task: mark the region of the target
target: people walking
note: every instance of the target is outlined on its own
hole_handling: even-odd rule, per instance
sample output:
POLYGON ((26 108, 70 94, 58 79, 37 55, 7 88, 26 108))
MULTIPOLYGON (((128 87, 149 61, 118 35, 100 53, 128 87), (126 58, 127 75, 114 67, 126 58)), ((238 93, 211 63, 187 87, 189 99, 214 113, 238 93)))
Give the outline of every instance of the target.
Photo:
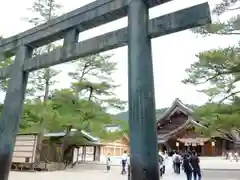
POLYGON ((233 155, 232 151, 231 153, 230 151, 228 156, 231 163, 232 162, 234 158, 233 155))
POLYGON ((176 166, 175 161, 176 155, 177 155, 175 151, 173 151, 172 159, 173 169, 173 170, 176 174, 176 166))
POLYGON ((188 153, 184 155, 183 160, 183 168, 187 178, 187 180, 192 180, 192 174, 193 168, 190 163, 190 154, 188 153))
POLYGON ((202 175, 201 177, 200 161, 199 156, 198 158, 196 151, 195 153, 194 151, 190 159, 190 163, 193 169, 193 179, 196 180, 201 180, 202 175))
POLYGON ((237 162, 238 162, 238 158, 239 156, 238 152, 236 152, 234 153, 234 157, 236 161, 237 162))
POLYGON ((162 177, 165 172, 165 162, 164 157, 160 151, 158 155, 159 157, 159 165, 160 177, 162 177))
POLYGON ((173 169, 176 174, 180 174, 180 171, 181 167, 180 169, 181 165, 181 162, 182 158, 178 152, 174 152, 173 156, 172 157, 173 165, 173 169))
POLYGON ((175 158, 175 172, 176 174, 180 174, 181 168, 181 166, 182 158, 178 152, 177 151, 175 158))
POLYGON ((131 178, 131 172, 130 159, 130 154, 128 154, 127 162, 128 172, 127 170, 128 174, 128 180, 132 179, 131 178))
POLYGON ((122 175, 126 174, 126 166, 128 158, 127 151, 124 151, 123 155, 122 156, 121 163, 122 165, 122 169, 121 173, 122 175))
POLYGON ((108 153, 106 161, 107 172, 109 172, 111 168, 111 160, 110 155, 112 154, 108 153))
POLYGON ((168 152, 166 151, 164 151, 164 155, 166 160, 168 159, 168 152))

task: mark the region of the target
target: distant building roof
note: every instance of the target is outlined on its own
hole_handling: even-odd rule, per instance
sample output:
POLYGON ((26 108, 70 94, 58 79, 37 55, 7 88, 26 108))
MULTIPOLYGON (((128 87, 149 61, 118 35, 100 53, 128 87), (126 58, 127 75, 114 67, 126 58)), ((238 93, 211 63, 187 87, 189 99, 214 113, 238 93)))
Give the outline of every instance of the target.
MULTIPOLYGON (((99 138, 93 136, 89 133, 83 130, 81 130, 81 132, 85 138, 89 140, 90 141, 98 142, 99 140, 99 138)), ((66 135, 66 132, 52 132, 50 133, 46 133, 45 132, 44 137, 62 137, 66 135)), ((70 133, 70 135, 74 135, 77 131, 76 129, 72 129, 70 133)))
MULTIPOLYGON (((183 124, 179 126, 175 129, 172 131, 165 134, 159 135, 158 136, 158 142, 164 142, 177 132, 178 132, 192 126, 204 128, 208 128, 207 127, 201 124, 200 121, 200 116, 199 118, 196 114, 195 116, 193 109, 182 103, 182 101, 178 98, 176 98, 172 104, 172 106, 167 109, 157 120, 157 124, 161 123, 161 121, 170 116, 174 114, 175 112, 180 111, 187 115, 188 117, 187 121, 183 124)), ((225 136, 226 134, 218 130, 220 133, 222 137, 226 138, 225 136)))
POLYGON ((118 124, 108 124, 104 126, 105 128, 108 127, 120 127, 120 125, 118 124))
POLYGON ((93 141, 98 141, 101 140, 97 137, 92 136, 91 134, 83 130, 81 130, 81 132, 84 136, 93 141))
POLYGON ((192 114, 193 113, 193 109, 192 109, 183 103, 182 102, 179 98, 176 98, 173 102, 171 106, 171 107, 168 108, 161 116, 157 118, 157 122, 158 122, 170 115, 174 113, 178 110, 180 109, 181 110, 188 115, 192 114))

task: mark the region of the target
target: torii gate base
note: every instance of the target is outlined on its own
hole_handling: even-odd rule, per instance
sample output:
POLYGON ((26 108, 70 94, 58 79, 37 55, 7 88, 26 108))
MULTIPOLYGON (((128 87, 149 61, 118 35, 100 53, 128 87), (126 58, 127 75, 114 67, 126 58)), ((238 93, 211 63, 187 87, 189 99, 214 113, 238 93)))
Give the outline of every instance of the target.
POLYGON ((73 60, 78 58, 123 46, 128 44, 129 47, 128 54, 129 113, 130 136, 131 156, 131 180, 159 180, 159 171, 157 153, 157 144, 155 106, 154 87, 152 57, 151 52, 151 38, 160 36, 195 27, 211 22, 209 7, 207 3, 202 4, 150 20, 149 19, 149 8, 170 1, 168 0, 100 0, 73 11, 47 23, 36 27, 20 34, 0 41, 0 57, 12 56, 16 54, 16 58, 13 64, 6 68, 0 69, 0 77, 10 77, 8 88, 4 103, 0 124, 0 180, 7 180, 15 141, 19 126, 19 121, 22 110, 26 86, 28 78, 28 72, 73 60), (128 13, 128 27, 99 36, 78 43, 78 33, 83 31, 126 16, 128 13), (31 56, 33 49, 45 45, 61 38, 65 38, 63 48, 59 48, 47 54, 40 55, 32 58, 31 56))

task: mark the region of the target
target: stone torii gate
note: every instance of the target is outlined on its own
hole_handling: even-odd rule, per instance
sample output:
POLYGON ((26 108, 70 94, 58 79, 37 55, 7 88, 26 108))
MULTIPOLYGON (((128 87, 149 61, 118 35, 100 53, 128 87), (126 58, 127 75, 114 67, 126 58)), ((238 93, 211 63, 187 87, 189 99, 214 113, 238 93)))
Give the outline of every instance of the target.
POLYGON ((0 41, 0 52, 2 60, 7 57, 16 56, 13 64, 5 68, 0 69, 0 78, 10 77, 7 91, 1 116, 0 127, 0 180, 7 180, 13 152, 15 139, 19 128, 19 121, 22 111, 23 104, 28 77, 29 72, 40 69, 67 62, 82 57, 112 49, 128 45, 128 59, 129 109, 129 115, 131 155, 131 178, 134 180, 158 180, 159 176, 157 154, 157 142, 155 122, 155 104, 153 74, 151 47, 151 38, 157 37, 206 24, 211 22, 209 7, 207 3, 202 4, 149 20, 149 8, 168 2, 169 0, 97 0, 97 1, 70 12, 46 23, 14 36, 4 39, 0 41), (123 17, 128 15, 128 28, 123 28, 115 31, 83 41, 78 42, 78 34, 84 31, 112 21, 123 17), (56 49, 49 53, 32 57, 32 50, 60 39, 64 39, 64 46, 56 49))

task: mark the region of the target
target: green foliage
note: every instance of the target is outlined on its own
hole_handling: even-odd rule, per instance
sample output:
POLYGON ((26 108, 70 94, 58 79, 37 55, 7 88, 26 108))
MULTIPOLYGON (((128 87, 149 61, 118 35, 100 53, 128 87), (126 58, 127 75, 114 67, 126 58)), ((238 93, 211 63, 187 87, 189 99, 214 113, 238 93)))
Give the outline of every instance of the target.
POLYGON ((239 98, 235 98, 233 102, 230 104, 221 104, 221 105, 214 103, 209 103, 202 106, 198 108, 195 112, 197 115, 201 117, 201 124, 202 124, 209 128, 204 130, 206 131, 203 131, 209 135, 213 135, 220 132, 216 130, 218 130, 229 133, 234 129, 240 129, 240 120, 239 122, 240 116, 240 100, 239 98))
POLYGON ((32 89, 31 94, 29 94, 33 97, 38 98, 43 98, 44 102, 46 102, 48 98, 51 94, 51 90, 53 85, 57 83, 57 82, 54 78, 61 72, 51 68, 45 68, 47 69, 43 69, 35 71, 30 73, 30 75, 28 83, 28 87, 32 89))
MULTIPOLYGON (((213 34, 224 35, 238 35, 240 34, 239 29, 240 31, 240 16, 238 15, 236 16, 229 19, 229 20, 225 22, 217 21, 207 25, 193 29, 193 32, 202 34, 203 35, 209 35, 213 34)), ((240 10, 239 1, 237 0, 223 0, 222 2, 216 5, 216 6, 213 10, 213 14, 220 15, 224 14, 225 12, 234 11, 236 12, 240 10)))
POLYGON ((224 12, 231 11, 239 10, 240 8, 239 3, 238 5, 239 1, 237 0, 221 0, 223 1, 216 5, 217 6, 213 9, 213 13, 214 13, 218 15, 220 15, 224 13, 224 12))
MULTIPOLYGON (((112 75, 116 69, 117 63, 110 60, 113 55, 103 55, 98 54, 76 60, 75 64, 77 67, 75 71, 68 74, 74 80, 70 89, 54 90, 52 87, 56 82, 54 78, 61 72, 50 68, 40 70, 30 73, 28 84, 28 92, 31 97, 25 101, 24 112, 21 119, 20 128, 20 132, 37 132, 42 140, 44 132, 54 132, 67 131, 66 135, 63 139, 63 145, 70 138, 69 134, 72 129, 84 130, 94 135, 104 138, 116 138, 127 131, 127 126, 122 126, 124 127, 122 131, 110 134, 105 131, 104 126, 107 124, 117 123, 110 114, 106 113, 107 108, 111 108, 124 109, 125 103, 116 97, 114 90, 119 86, 114 84, 112 77, 112 75)), ((30 23, 34 25, 45 23, 58 16, 61 6, 55 2, 57 0, 35 0, 30 10, 34 13, 31 17, 25 19, 30 23)), ((32 56, 40 55, 44 53, 48 53, 54 49, 56 45, 52 43, 45 46, 35 49, 32 56)), ((0 89, 6 91, 8 79, 0 80, 0 89)), ((1 62, 0 67, 6 67, 12 63, 11 59, 7 59, 7 61, 1 62)), ((82 141, 80 137, 82 137, 81 133, 74 136, 73 141, 77 140, 82 141)))
MULTIPOLYGON (((5 92, 7 91, 9 78, 4 78, 0 79, 0 91, 5 92)), ((0 61, 0 68, 4 68, 9 66, 12 65, 13 62, 12 58, 8 58, 3 61, 0 61)), ((31 85, 31 84, 30 82, 30 86, 27 87, 26 92, 26 96, 32 96, 34 94, 35 90, 31 85)))
MULTIPOLYGON (((45 68, 47 69, 43 69, 35 71, 31 73, 29 78, 28 85, 30 87, 31 91, 31 96, 41 98, 43 97, 44 101, 45 102, 46 102, 51 92, 51 87, 57 82, 53 79, 61 72, 51 68, 45 68)), ((31 8, 29 10, 33 12, 35 16, 28 18, 26 18, 27 21, 35 26, 49 21, 57 17, 61 8, 61 5, 56 2, 56 0, 35 0, 31 8)), ((32 56, 36 56, 47 52, 48 53, 54 49, 55 49, 55 44, 51 43, 47 45, 39 48, 34 51, 34 55, 32 56)))
MULTIPOLYGON (((188 68, 186 70, 188 77, 182 81, 187 84, 198 85, 204 85, 204 87, 199 91, 203 92, 210 97, 210 100, 220 99, 220 103, 227 99, 231 99, 238 95, 240 91, 237 85, 240 79, 240 62, 239 49, 238 45, 226 48, 220 48, 203 52, 202 52, 197 55, 198 61, 194 63, 188 68)), ((224 22, 217 21, 202 27, 197 28, 192 31, 202 35, 240 35, 240 16, 238 15, 224 22)), ((221 3, 217 4, 213 11, 213 13, 219 16, 229 11, 236 11, 236 12, 240 10, 239 1, 235 0, 223 0, 221 3)))
POLYGON ((196 28, 192 30, 194 33, 198 33, 204 35, 209 35, 213 34, 220 35, 240 35, 240 31, 239 33, 240 27, 240 17, 239 15, 237 16, 232 18, 225 22, 218 21, 211 24, 206 25, 201 27, 196 28))
POLYGON ((60 10, 62 6, 55 1, 57 0, 36 0, 33 4, 31 8, 27 10, 29 10, 33 12, 35 16, 36 17, 26 18, 26 20, 30 23, 36 25, 38 25, 46 22, 57 17, 59 14, 59 10, 60 10))
POLYGON ((205 93, 212 98, 221 97, 222 101, 231 97, 236 96, 240 92, 236 86, 240 79, 240 57, 239 53, 240 49, 231 47, 229 48, 224 48, 216 50, 212 50, 204 52, 199 53, 197 56, 200 60, 192 64, 190 68, 186 69, 188 76, 183 82, 187 84, 191 84, 196 85, 205 84, 209 86, 201 91, 205 93))
MULTIPOLYGON (((51 68, 46 68, 48 69, 43 69, 32 72, 30 74, 28 82, 27 93, 26 95, 31 97, 35 97, 42 98, 42 96, 45 102, 47 100, 51 90, 52 85, 53 85, 57 82, 53 79, 61 72, 51 68)), ((61 5, 60 5, 54 0, 38 0, 34 1, 32 6, 29 10, 35 14, 29 18, 25 18, 28 22, 36 26, 43 23, 47 22, 54 18, 59 14, 59 10, 61 9, 61 5)), ((48 52, 52 51, 55 47, 55 45, 53 44, 49 44, 47 45, 34 50, 33 55, 34 56, 42 54, 48 52)), ((0 82, 0 89, 4 92, 6 92, 8 84, 8 78, 6 79, 1 79, 0 82)), ((12 59, 9 58, 5 61, 1 61, 0 65, 0 69, 2 67, 6 67, 11 64, 12 64, 12 59)))
POLYGON ((115 72, 117 63, 111 60, 112 55, 107 55, 97 54, 93 55, 87 57, 81 58, 75 61, 76 67, 75 71, 69 73, 69 76, 73 79, 72 88, 76 94, 78 96, 95 102, 106 108, 113 108, 124 109, 126 102, 122 101, 116 97, 114 90, 119 86, 114 84, 114 82, 111 75, 115 72))
POLYGON ((73 90, 69 89, 63 89, 61 90, 57 90, 55 91, 47 102, 43 103, 42 101, 38 100, 31 102, 27 101, 24 107, 24 113, 20 124, 20 128, 21 132, 27 133, 32 132, 38 133, 41 137, 46 132, 66 132, 66 135, 61 139, 62 143, 62 147, 59 154, 59 160, 63 159, 63 155, 68 149, 71 144, 86 144, 90 143, 86 140, 80 130, 84 130, 95 136, 99 137, 103 139, 114 139, 119 137, 122 132, 110 133, 112 134, 107 133, 104 128, 104 125, 114 123, 112 118, 99 104, 84 99, 80 99, 74 94, 73 90), (71 131, 74 129, 77 129, 78 131, 72 135, 71 131))
POLYGON ((104 108, 102 108, 99 104, 89 101, 82 99, 78 99, 75 95, 71 89, 63 89, 61 90, 57 90, 53 93, 51 98, 44 104, 39 100, 31 101, 33 102, 27 101, 24 107, 24 112, 21 120, 20 127, 21 132, 37 132, 35 133, 44 132, 62 132, 66 130, 76 129, 80 130, 84 130, 94 135, 104 139, 112 138, 116 138, 121 134, 126 131, 126 128, 120 132, 108 134, 104 129, 104 126, 107 124, 117 123, 119 121, 115 121, 112 116, 105 112, 104 108))
MULTIPOLYGON (((9 78, 4 78, 6 79, 0 79, 0 89, 2 92, 6 92, 8 85, 9 78)), ((12 64, 12 62, 13 62, 11 58, 8 58, 3 61, 0 61, 0 68, 3 68, 8 66, 12 64)))
POLYGON ((52 111, 54 110, 49 106, 44 105, 41 101, 36 101, 32 103, 26 103, 24 106, 24 110, 23 115, 21 119, 20 126, 20 132, 29 133, 33 133, 31 132, 38 133, 48 132, 62 130, 57 123, 58 119, 58 115, 56 111, 52 111))

